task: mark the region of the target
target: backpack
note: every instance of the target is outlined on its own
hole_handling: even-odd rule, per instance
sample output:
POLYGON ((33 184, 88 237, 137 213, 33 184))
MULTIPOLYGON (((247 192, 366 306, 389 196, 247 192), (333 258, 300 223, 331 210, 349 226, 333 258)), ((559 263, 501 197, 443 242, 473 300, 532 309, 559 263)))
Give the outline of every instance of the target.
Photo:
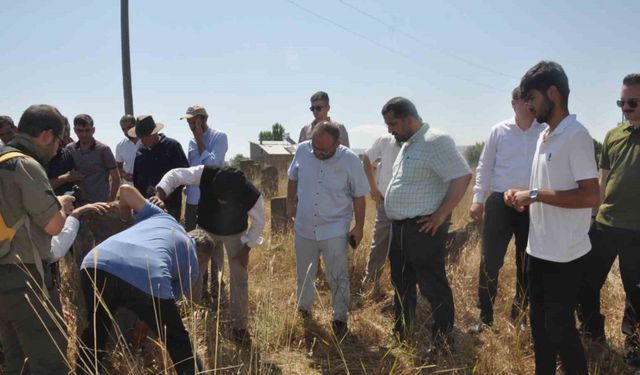
MULTIPOLYGON (((0 258, 5 256, 11 251, 11 242, 19 229, 24 225, 27 230, 27 235, 31 241, 31 235, 28 214, 23 216, 11 227, 7 225, 0 210, 0 258)), ((48 297, 49 295, 44 282, 44 272, 42 259, 37 249, 33 245, 32 248, 35 265, 42 279, 43 284, 42 285, 43 293, 48 297)), ((20 157, 23 158, 28 158, 30 157, 18 151, 10 151, 0 155, 0 164, 12 159, 20 157)))

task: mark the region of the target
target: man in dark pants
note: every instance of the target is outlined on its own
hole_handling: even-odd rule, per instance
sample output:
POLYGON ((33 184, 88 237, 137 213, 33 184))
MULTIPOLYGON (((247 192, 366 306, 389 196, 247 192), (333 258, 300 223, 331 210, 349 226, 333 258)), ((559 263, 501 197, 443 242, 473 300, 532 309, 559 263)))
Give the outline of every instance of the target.
POLYGON ((80 348, 76 368, 78 374, 102 372, 106 345, 113 320, 109 311, 116 311, 123 306, 132 311, 151 329, 155 329, 161 341, 165 343, 178 375, 192 375, 201 364, 197 364, 188 333, 183 324, 176 300, 189 293, 192 285, 197 281, 199 262, 210 257, 213 250, 213 242, 203 230, 197 230, 187 233, 175 219, 158 207, 145 200, 135 188, 128 185, 122 185, 119 190, 119 208, 122 221, 132 221, 132 210, 136 217, 133 226, 107 239, 85 256, 81 266, 81 285, 87 306, 87 319, 89 323, 81 337, 83 347, 80 348), (94 368, 94 357, 98 349, 98 368, 94 368))
POLYGON ((567 77, 560 65, 554 62, 542 61, 530 69, 522 78, 520 87, 527 106, 538 122, 549 124, 538 140, 532 165, 530 189, 508 189, 504 195, 505 203, 523 212, 529 206, 530 222, 528 247, 527 245, 531 330, 534 344, 536 375, 552 375, 556 373, 556 361, 559 355, 566 375, 586 375, 588 371, 585 355, 575 324, 574 312, 577 304, 577 294, 585 272, 586 259, 591 247, 588 235, 592 208, 598 204, 599 192, 593 142, 588 130, 576 120, 576 116, 569 114, 568 106, 569 86, 567 77))
POLYGON ((393 167, 393 174, 384 199, 386 215, 392 220, 392 236, 389 255, 392 281, 395 289, 395 330, 401 340, 412 332, 415 318, 416 298, 416 282, 419 286, 421 294, 426 297, 431 305, 434 319, 432 333, 435 349, 442 350, 452 343, 451 333, 454 322, 454 304, 445 269, 445 242, 451 213, 464 194, 471 178, 470 170, 464 159, 456 149, 453 139, 423 122, 412 102, 405 98, 397 97, 388 101, 381 111, 390 132, 398 142, 404 142, 393 167))
POLYGON ((627 362, 635 366, 640 366, 640 341, 638 335, 638 325, 640 310, 640 239, 640 177, 640 94, 640 74, 629 74, 624 78, 620 99, 617 103, 629 123, 618 126, 607 133, 604 140, 600 161, 600 174, 601 202, 595 222, 591 229, 590 234, 593 246, 589 264, 590 276, 581 289, 580 301, 584 333, 595 341, 605 341, 604 317, 600 312, 600 292, 615 258, 619 255, 620 272, 626 295, 624 315, 622 322, 622 331, 625 336, 625 355, 627 362))
POLYGON ((482 254, 479 273, 478 304, 480 311, 479 321, 470 328, 470 333, 477 333, 493 323, 493 307, 497 292, 499 272, 503 265, 509 242, 515 235, 516 285, 511 311, 511 320, 517 320, 527 307, 525 263, 529 224, 529 211, 519 212, 504 204, 503 192, 512 187, 525 188, 529 186, 531 164, 539 135, 546 126, 536 123, 521 98, 519 86, 513 90, 511 104, 516 116, 499 123, 492 128, 488 139, 485 143, 476 171, 473 201, 469 211, 471 218, 476 221, 484 220, 482 235, 482 254))
MULTIPOLYGON (((186 156, 179 142, 160 133, 165 125, 156 123, 151 115, 143 115, 137 117, 135 127, 128 131, 129 137, 137 137, 144 146, 139 148, 134 164, 133 173, 133 184, 146 198, 154 197, 156 185, 167 172, 175 168, 185 168, 189 166, 186 156)), ((167 210, 176 220, 180 222, 182 203, 182 185, 169 196, 165 202, 167 210)))

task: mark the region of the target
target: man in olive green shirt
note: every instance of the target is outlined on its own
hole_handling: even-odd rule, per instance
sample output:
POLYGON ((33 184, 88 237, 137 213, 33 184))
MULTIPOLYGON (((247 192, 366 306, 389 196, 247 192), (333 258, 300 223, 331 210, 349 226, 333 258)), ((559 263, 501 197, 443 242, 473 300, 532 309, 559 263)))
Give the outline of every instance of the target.
POLYGON ((581 308, 583 329, 588 336, 597 341, 605 341, 604 317, 600 312, 600 290, 616 257, 619 256, 620 273, 626 296, 625 310, 621 328, 625 338, 625 357, 630 364, 640 367, 640 342, 638 334, 638 326, 640 310, 640 215, 640 105, 640 74, 629 74, 624 79, 620 98, 617 102, 628 122, 618 126, 607 133, 603 145, 600 160, 600 181, 601 201, 595 221, 590 231, 592 246, 589 277, 579 295, 581 308))
POLYGON ((26 155, 7 160, 0 164, 0 212, 7 226, 17 226, 16 234, 12 239, 3 241, 0 263, 0 341, 3 345, 5 358, 5 375, 21 374, 24 368, 30 375, 43 374, 65 374, 69 371, 66 362, 66 339, 49 314, 61 314, 59 298, 52 282, 50 267, 44 265, 52 260, 50 243, 52 235, 58 234, 64 225, 66 214, 71 212, 73 197, 55 197, 43 166, 56 154, 62 134, 64 120, 56 108, 45 104, 28 107, 19 121, 17 137, 0 149, 0 155, 15 151, 26 155), (49 299, 46 308, 39 302, 49 299), (27 218, 21 226, 17 224, 23 218, 27 218))

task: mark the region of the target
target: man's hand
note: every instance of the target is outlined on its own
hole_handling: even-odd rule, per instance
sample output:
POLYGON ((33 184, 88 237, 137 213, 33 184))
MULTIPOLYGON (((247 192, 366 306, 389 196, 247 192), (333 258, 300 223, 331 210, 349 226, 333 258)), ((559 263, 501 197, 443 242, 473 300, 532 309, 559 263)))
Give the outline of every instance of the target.
POLYGON ((290 222, 293 223, 295 222, 295 218, 297 209, 296 205, 292 204, 293 205, 287 205, 287 216, 290 222))
POLYGON ((166 207, 163 201, 157 196, 153 196, 148 199, 150 203, 151 203, 166 211, 166 207))
POLYGON ((62 207, 62 210, 66 216, 70 215, 74 209, 73 204, 74 200, 75 202, 75 197, 68 195, 64 195, 60 196, 57 196, 57 198, 62 207))
POLYGON ((434 236, 439 228, 445 221, 447 216, 443 215, 437 211, 432 214, 428 216, 423 217, 417 220, 417 223, 422 225, 419 230, 419 232, 424 233, 428 233, 434 236))
POLYGON ((122 179, 129 181, 132 181, 133 179, 133 175, 129 173, 123 172, 125 171, 120 171, 120 173, 122 177, 122 179))
POLYGON ((203 127, 199 124, 197 124, 192 128, 191 129, 195 139, 198 140, 202 140, 203 138, 203 133, 204 135, 203 127))
POLYGON ((107 213, 111 206, 107 203, 99 202, 100 203, 87 204, 77 208, 72 211, 71 215, 78 219, 82 215, 88 212, 95 212, 101 215, 107 213))
POLYGON ((352 237, 355 241, 355 246, 353 246, 353 249, 357 249, 359 245, 363 238, 363 228, 355 227, 349 232, 348 236, 350 241, 352 237))
POLYGON ((371 188, 371 198, 378 204, 383 202, 384 200, 384 196, 376 186, 375 188, 371 188))
POLYGON ((65 183, 69 183, 73 182, 80 181, 84 179, 84 175, 78 171, 74 169, 71 170, 59 176, 58 179, 62 180, 65 183))
POLYGON ((247 245, 245 244, 242 250, 238 253, 237 257, 241 265, 246 269, 248 268, 249 256, 249 255, 251 248, 247 245))
POLYGON ((513 207, 515 203, 514 199, 515 195, 518 191, 521 191, 518 189, 508 189, 508 190, 504 192, 503 197, 504 202, 506 206, 513 207))
POLYGON ((483 218, 484 208, 484 204, 482 203, 472 203, 472 204, 469 210, 469 214, 472 220, 476 222, 480 222, 483 218))
POLYGON ((533 204, 534 200, 530 198, 530 191, 528 190, 521 190, 514 194, 513 199, 513 206, 517 211, 522 212, 525 210, 526 206, 529 206, 532 202, 533 204))

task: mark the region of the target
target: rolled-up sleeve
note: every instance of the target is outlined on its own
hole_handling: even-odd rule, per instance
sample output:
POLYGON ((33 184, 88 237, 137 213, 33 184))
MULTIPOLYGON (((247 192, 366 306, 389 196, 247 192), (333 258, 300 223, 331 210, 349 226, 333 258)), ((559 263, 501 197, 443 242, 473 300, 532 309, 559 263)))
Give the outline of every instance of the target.
POLYGON ((194 185, 199 186, 201 177, 204 169, 204 165, 200 165, 188 168, 176 168, 171 170, 164 175, 161 180, 156 186, 164 191, 167 196, 171 194, 178 186, 185 185, 194 185))
POLYGON ((357 198, 365 196, 370 192, 370 187, 362 166, 362 163, 358 157, 352 159, 350 163, 350 172, 349 185, 352 197, 357 198))
POLYGON ((60 233, 57 235, 52 237, 51 242, 51 251, 53 259, 51 260, 56 261, 65 256, 68 251, 73 244, 78 233, 79 227, 80 225, 79 220, 72 216, 66 218, 64 226, 60 233))
POLYGON ((260 235, 263 230, 265 225, 264 212, 264 201, 262 195, 261 195, 256 202, 252 208, 248 211, 248 215, 251 220, 251 224, 249 228, 244 235, 241 236, 241 242, 251 248, 256 247, 262 244, 264 240, 260 235))

